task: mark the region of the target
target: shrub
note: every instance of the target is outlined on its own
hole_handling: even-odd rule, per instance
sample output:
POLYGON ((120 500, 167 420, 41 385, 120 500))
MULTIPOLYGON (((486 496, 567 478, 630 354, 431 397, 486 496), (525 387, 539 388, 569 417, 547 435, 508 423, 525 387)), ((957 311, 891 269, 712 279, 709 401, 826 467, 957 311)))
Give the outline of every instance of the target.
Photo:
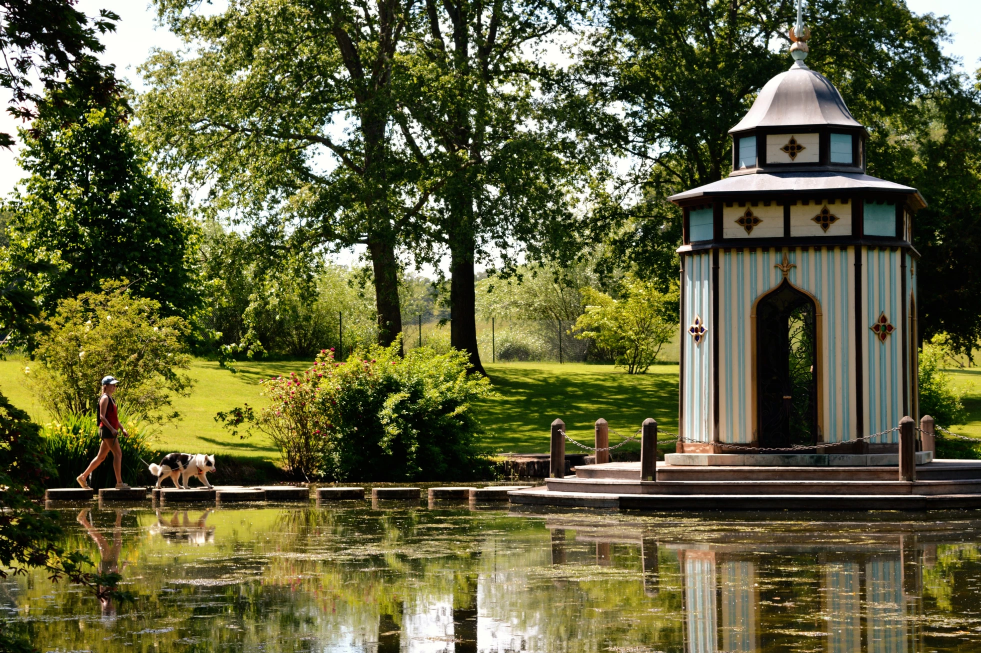
POLYGON ((159 317, 159 302, 131 295, 124 281, 104 282, 102 293, 87 293, 59 302, 56 314, 47 321, 48 332, 40 337, 35 354, 41 364, 28 367, 29 378, 39 400, 53 414, 62 417, 96 412, 101 378, 109 373, 121 381, 115 398, 128 414, 140 420, 160 421, 163 411, 171 405, 170 393, 188 394, 192 385, 189 376, 178 371, 190 369, 190 358, 184 351, 183 340, 189 329, 181 317, 159 317))
POLYGON ((479 451, 475 440, 481 429, 469 406, 473 400, 493 395, 488 379, 469 376, 467 354, 454 350, 442 355, 427 347, 413 349, 404 357, 399 357, 400 340, 387 347, 373 346, 355 351, 346 362, 335 361, 332 351, 323 351, 309 370, 264 381, 264 393, 271 403, 256 416, 257 427, 274 441, 282 452, 287 465, 294 473, 336 480, 382 481, 461 480, 478 477, 489 470, 488 458, 479 451))
POLYGON ((946 334, 937 334, 924 344, 919 354, 918 369, 919 408, 922 415, 929 415, 934 418, 936 424, 949 429, 954 424, 964 423, 969 417, 962 403, 962 394, 953 387, 951 376, 944 371, 945 360, 954 354, 946 334))
MULTIPOLYGON (((48 487, 68 487, 74 485, 76 476, 83 471, 98 452, 101 442, 98 432, 98 421, 94 412, 80 415, 67 415, 62 421, 54 421, 44 426, 41 430, 44 452, 53 464, 53 469, 48 487)), ((151 445, 152 436, 149 426, 121 414, 120 421, 130 435, 118 437, 123 459, 122 473, 124 482, 138 484, 147 479, 145 462, 150 462, 157 456, 151 445)), ((115 476, 112 467, 112 453, 91 476, 92 487, 112 487, 115 483, 115 476)))
POLYGON ((677 328, 677 311, 679 298, 677 288, 668 293, 659 292, 654 285, 629 275, 624 280, 624 298, 617 299, 591 288, 584 288, 582 292, 586 303, 586 312, 577 319, 575 328, 583 331, 574 336, 579 339, 593 339, 598 349, 615 359, 615 364, 625 367, 629 374, 645 373, 651 365, 655 363, 662 346, 671 339, 677 328))

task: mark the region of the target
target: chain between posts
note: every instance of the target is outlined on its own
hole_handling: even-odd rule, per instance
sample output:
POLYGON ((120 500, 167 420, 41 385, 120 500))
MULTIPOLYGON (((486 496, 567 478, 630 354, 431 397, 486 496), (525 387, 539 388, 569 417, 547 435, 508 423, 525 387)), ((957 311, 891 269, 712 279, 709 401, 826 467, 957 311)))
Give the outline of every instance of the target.
MULTIPOLYGON (((951 437, 957 439, 969 441, 977 443, 981 441, 977 438, 956 434, 941 426, 935 425, 936 431, 934 435, 937 435, 937 431, 943 432, 946 436, 951 437)), ((930 435, 930 433, 919 428, 920 433, 926 435, 930 435)))
MULTIPOLYGON (((724 447, 728 450, 738 450, 758 453, 765 452, 779 452, 813 450, 815 449, 817 445, 790 445, 782 447, 758 447, 745 445, 725 443, 707 443, 703 441, 687 438, 666 431, 662 431, 669 435, 674 435, 673 439, 658 440, 662 442, 672 441, 684 443, 709 444, 718 444, 724 447)), ((834 444, 838 445, 847 444, 864 441, 883 436, 900 430, 898 426, 873 434, 868 435, 852 440, 826 444, 834 444)))
MULTIPOLYGON (((576 446, 588 451, 612 451, 632 441, 639 442, 637 438, 632 436, 628 436, 621 442, 615 445, 599 448, 585 445, 571 438, 565 431, 561 431, 564 438, 576 446)), ((620 436, 621 435, 611 429, 607 429, 616 435, 620 436)), ((634 435, 636 436, 641 433, 641 429, 638 429, 634 435)))

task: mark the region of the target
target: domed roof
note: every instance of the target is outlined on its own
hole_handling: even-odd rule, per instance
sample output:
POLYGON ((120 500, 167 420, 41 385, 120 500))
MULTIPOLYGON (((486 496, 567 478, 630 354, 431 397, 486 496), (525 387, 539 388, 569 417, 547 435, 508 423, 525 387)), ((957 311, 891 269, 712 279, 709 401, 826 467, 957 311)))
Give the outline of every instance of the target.
POLYGON ((837 126, 863 128, 852 116, 838 91, 826 77, 808 68, 802 61, 796 61, 789 70, 774 77, 762 89, 750 110, 738 124, 731 129, 730 133, 745 131, 761 127, 800 126, 837 126))

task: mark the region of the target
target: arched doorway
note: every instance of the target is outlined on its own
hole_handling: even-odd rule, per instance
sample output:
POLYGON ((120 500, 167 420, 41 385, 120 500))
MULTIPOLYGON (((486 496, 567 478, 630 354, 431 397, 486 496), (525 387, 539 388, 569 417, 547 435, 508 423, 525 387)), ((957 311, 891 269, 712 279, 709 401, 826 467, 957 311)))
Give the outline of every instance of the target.
POLYGON ((795 288, 785 279, 779 287, 759 300, 756 307, 756 358, 757 434, 758 445, 762 447, 785 447, 793 445, 814 445, 818 442, 817 397, 818 380, 817 359, 817 307, 810 296, 795 288))

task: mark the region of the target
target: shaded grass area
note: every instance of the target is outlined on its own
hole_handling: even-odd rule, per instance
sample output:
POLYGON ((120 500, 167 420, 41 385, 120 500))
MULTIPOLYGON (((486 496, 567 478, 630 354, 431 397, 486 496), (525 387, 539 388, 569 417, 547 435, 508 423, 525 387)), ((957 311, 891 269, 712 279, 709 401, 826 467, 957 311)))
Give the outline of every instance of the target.
MULTIPOLYGON (((653 417, 662 429, 677 432, 678 408, 678 365, 654 365, 646 375, 628 375, 622 369, 607 365, 533 363, 485 364, 486 370, 500 398, 483 401, 476 408, 487 431, 483 444, 497 453, 546 453, 549 449, 550 425, 555 418, 563 419, 569 436, 588 445, 593 445, 595 421, 601 417, 607 420, 611 429, 610 444, 617 444, 624 436, 633 435, 646 417, 653 417)), ((632 442, 620 451, 638 451, 640 447, 632 442)), ((566 448, 568 453, 583 452, 568 442, 566 448)))

